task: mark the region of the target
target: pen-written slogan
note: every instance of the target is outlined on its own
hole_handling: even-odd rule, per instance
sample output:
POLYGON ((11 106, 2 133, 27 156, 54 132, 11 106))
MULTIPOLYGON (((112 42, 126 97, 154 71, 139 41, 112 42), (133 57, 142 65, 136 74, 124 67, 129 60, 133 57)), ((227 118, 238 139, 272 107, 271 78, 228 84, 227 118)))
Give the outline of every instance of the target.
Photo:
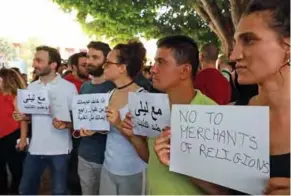
POLYGON ((26 114, 50 114, 50 102, 49 100, 47 91, 42 90, 38 91, 34 91, 25 89, 18 89, 17 92, 17 106, 20 112, 26 114))
POLYGON ((109 101, 109 94, 102 94, 98 93, 100 94, 92 94, 80 95, 74 96, 72 106, 73 104, 73 119, 74 129, 76 130, 85 129, 95 131, 108 131, 109 129, 109 123, 106 118, 105 107, 108 105, 109 101))
POLYGON ((129 110, 133 116, 134 132, 135 135, 139 135, 151 137, 155 137, 159 135, 164 128, 170 125, 170 110, 169 99, 167 95, 165 94, 141 93, 129 93, 129 110))
POLYGON ((171 126, 172 130, 171 145, 171 157, 170 170, 224 186, 250 194, 262 194, 270 173, 269 154, 269 114, 268 107, 259 107, 217 106, 200 106, 174 105, 172 109, 172 117, 171 126))

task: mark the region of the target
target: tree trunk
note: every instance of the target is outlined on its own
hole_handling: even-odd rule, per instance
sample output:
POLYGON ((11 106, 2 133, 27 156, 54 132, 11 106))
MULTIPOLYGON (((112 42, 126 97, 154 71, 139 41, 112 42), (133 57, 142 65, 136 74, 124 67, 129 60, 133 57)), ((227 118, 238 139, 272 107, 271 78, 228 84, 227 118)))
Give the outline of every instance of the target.
POLYGON ((230 9, 232 21, 235 27, 236 27, 239 21, 241 13, 240 10, 239 4, 237 3, 240 3, 236 1, 238 0, 229 0, 230 2, 230 9))
POLYGON ((195 10, 200 17, 218 37, 222 44, 222 52, 228 57, 232 49, 232 43, 234 31, 238 23, 242 13, 245 7, 249 0, 229 0, 230 8, 225 8, 225 11, 231 13, 224 13, 223 15, 217 4, 216 0, 192 0, 192 4, 195 10))
POLYGON ((228 57, 230 54, 232 50, 233 46, 233 41, 232 43, 233 37, 234 36, 228 36, 230 37, 225 37, 226 41, 224 42, 222 42, 222 50, 224 55, 228 57))

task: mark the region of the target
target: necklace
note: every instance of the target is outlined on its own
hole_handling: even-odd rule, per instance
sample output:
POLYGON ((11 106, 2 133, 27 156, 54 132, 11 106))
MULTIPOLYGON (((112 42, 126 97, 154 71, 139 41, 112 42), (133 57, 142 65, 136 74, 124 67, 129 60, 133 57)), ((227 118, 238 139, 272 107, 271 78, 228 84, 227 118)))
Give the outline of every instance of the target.
POLYGON ((133 81, 131 81, 131 82, 123 86, 119 87, 116 88, 119 90, 123 89, 129 86, 135 82, 133 81))

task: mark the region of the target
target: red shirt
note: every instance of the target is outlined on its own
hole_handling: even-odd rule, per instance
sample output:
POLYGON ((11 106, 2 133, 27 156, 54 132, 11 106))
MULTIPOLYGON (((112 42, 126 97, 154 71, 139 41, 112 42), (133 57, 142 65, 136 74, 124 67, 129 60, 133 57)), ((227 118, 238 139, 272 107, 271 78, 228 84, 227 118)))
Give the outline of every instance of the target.
POLYGON ((4 95, 0 93, 0 109, 1 107, 0 116, 0 138, 2 138, 12 133, 20 128, 20 123, 14 120, 12 116, 15 109, 14 106, 14 102, 15 96, 9 95, 4 95))
POLYGON ((217 104, 224 105, 229 103, 231 99, 231 89, 229 81, 216 69, 212 68, 208 68, 199 72, 198 73, 195 79, 195 85, 196 89, 200 90, 201 92, 216 102, 217 104))
POLYGON ((64 79, 74 84, 76 87, 78 91, 79 93, 81 88, 81 87, 84 82, 80 80, 73 76, 75 75, 72 74, 70 74, 66 76, 65 75, 64 79))

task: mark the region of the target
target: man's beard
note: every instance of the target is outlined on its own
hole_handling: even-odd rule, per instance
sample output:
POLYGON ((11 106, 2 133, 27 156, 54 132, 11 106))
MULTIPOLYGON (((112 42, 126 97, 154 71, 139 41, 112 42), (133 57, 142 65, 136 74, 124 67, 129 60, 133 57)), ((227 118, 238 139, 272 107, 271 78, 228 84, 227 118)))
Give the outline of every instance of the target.
POLYGON ((89 74, 95 77, 99 77, 102 76, 104 71, 102 65, 99 65, 98 67, 91 64, 88 64, 87 66, 87 70, 89 74))
POLYGON ((88 75, 83 74, 79 72, 77 72, 78 77, 81 79, 87 79, 88 77, 88 75))
POLYGON ((46 76, 50 74, 52 70, 49 66, 42 69, 43 70, 38 69, 34 69, 37 71, 35 72, 37 76, 46 76))
POLYGON ((79 68, 77 68, 77 72, 76 72, 78 77, 81 79, 88 79, 88 75, 84 74, 80 72, 79 68))

